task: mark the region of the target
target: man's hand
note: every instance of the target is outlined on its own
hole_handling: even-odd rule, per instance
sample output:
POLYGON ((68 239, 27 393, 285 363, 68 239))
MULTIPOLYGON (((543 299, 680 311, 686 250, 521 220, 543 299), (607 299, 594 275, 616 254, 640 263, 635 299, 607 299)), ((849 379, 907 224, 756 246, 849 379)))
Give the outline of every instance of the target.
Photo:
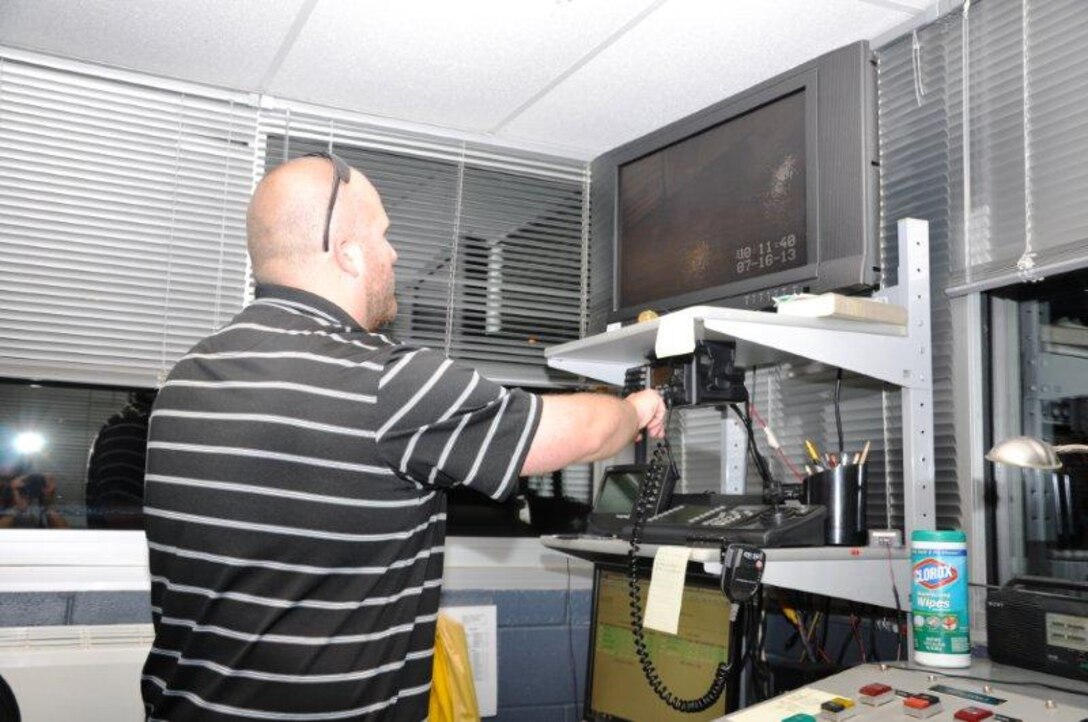
POLYGON ((663 438, 665 431, 664 426, 665 422, 666 408, 661 395, 655 390, 646 389, 632 394, 626 397, 625 401, 632 404, 637 414, 639 429, 644 429, 651 438, 663 438))

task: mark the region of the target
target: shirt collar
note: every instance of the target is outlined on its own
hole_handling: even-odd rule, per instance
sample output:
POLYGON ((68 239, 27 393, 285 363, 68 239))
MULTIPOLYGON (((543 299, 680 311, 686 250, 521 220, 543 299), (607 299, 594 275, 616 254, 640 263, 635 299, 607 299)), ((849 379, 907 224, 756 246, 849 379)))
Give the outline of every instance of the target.
POLYGON ((346 311, 336 304, 321 296, 301 289, 273 284, 260 284, 256 286, 255 299, 266 298, 284 300, 312 309, 314 316, 326 316, 334 318, 342 324, 352 330, 365 331, 346 311))

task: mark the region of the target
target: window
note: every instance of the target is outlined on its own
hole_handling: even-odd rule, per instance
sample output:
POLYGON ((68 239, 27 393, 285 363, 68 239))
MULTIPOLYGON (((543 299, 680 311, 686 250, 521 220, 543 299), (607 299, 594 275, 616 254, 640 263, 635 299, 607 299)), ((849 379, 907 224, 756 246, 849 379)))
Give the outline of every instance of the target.
POLYGON ((8 381, 0 382, 0 528, 66 528, 141 529, 146 423, 155 392, 147 389, 120 389, 81 385, 48 385, 8 381))
MULTIPOLYGON (((1015 435, 1030 435, 1053 444, 1088 444, 1088 270, 1051 278, 1040 284, 1020 285, 993 292, 990 299, 992 384, 992 440, 996 442, 1015 435)), ((991 487, 996 502, 990 522, 998 543, 991 545, 991 569, 997 572, 994 583, 1004 583, 1019 575, 1049 576, 1081 581, 1088 579, 1088 454, 1062 454, 1063 467, 1053 472, 994 466, 991 487)))
POLYGON ((242 306, 245 284, 244 212, 252 179, 253 142, 256 129, 256 109, 197 94, 163 90, 0 59, 0 267, 0 304, 4 342, 0 351, 0 377, 151 387, 195 341, 230 318, 242 306))
POLYGON ((267 137, 265 169, 310 152, 331 149, 370 179, 380 193, 390 221, 389 241, 398 251, 397 273, 398 316, 390 331, 399 340, 427 345, 475 367, 497 382, 516 386, 552 386, 571 383, 569 377, 546 369, 543 348, 581 337, 587 313, 587 238, 584 229, 585 163, 480 148, 436 137, 387 132, 365 126, 293 113, 263 118, 267 137))
MULTIPOLYGON (((0 449, 25 431, 45 443, 40 450, 0 457, 0 513, 17 527, 141 528, 142 466, 136 441, 153 389, 185 351, 240 310, 250 292, 245 245, 245 211, 254 181, 283 159, 330 147, 368 175, 382 194, 393 224, 390 239, 401 254, 397 270, 401 310, 393 335, 442 350, 504 384, 549 387, 573 382, 544 368, 543 348, 580 337, 585 327, 588 282, 584 203, 588 184, 586 163, 304 113, 258 107, 253 98, 174 83, 166 90, 149 79, 119 71, 79 73, 0 57, 0 326, 4 342, 0 348, 0 449), (132 450, 122 465, 97 464, 92 452, 108 447, 132 450), (102 443, 101 428, 112 419, 109 444, 102 443)), ((588 467, 565 472, 563 494, 580 503, 588 500, 588 467)), ((527 528, 514 501, 503 514, 527 528)))

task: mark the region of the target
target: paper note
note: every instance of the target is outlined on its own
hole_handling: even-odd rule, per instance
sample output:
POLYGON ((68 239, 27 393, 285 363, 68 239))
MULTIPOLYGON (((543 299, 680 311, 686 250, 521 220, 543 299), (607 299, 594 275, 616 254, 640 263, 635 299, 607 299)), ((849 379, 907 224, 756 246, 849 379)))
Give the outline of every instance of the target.
POLYGON ((644 627, 671 634, 677 634, 684 586, 688 562, 691 552, 689 547, 661 546, 656 553, 653 564, 644 621, 644 627))
POLYGON ((482 717, 497 715, 497 618, 495 606, 463 606, 461 607, 442 607, 441 612, 447 614, 462 624, 465 629, 468 650, 479 710, 482 717))
POLYGON ((739 712, 733 713, 724 717, 725 722, 779 722, 783 719, 792 715, 802 713, 816 716, 820 715, 820 704, 839 695, 806 687, 785 694, 779 697, 739 712))

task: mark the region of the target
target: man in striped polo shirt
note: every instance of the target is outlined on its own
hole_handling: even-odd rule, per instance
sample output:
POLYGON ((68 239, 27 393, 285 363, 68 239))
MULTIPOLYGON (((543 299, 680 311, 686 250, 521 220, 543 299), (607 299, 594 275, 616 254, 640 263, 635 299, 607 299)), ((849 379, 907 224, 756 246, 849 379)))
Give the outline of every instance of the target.
POLYGON ((443 489, 460 484, 501 501, 516 491, 516 478, 614 455, 644 429, 653 437, 663 434, 664 407, 655 392, 640 392, 622 400, 599 394, 539 395, 503 388, 434 351, 394 342, 374 331, 396 316, 393 266, 397 255, 386 239, 388 220, 374 186, 334 156, 300 158, 274 169, 258 184, 247 215, 248 248, 259 288, 255 302, 180 359, 161 390, 152 415, 148 446, 145 503, 155 641, 143 671, 142 691, 150 720, 422 720, 427 716, 436 617, 440 595, 446 507, 443 489))

